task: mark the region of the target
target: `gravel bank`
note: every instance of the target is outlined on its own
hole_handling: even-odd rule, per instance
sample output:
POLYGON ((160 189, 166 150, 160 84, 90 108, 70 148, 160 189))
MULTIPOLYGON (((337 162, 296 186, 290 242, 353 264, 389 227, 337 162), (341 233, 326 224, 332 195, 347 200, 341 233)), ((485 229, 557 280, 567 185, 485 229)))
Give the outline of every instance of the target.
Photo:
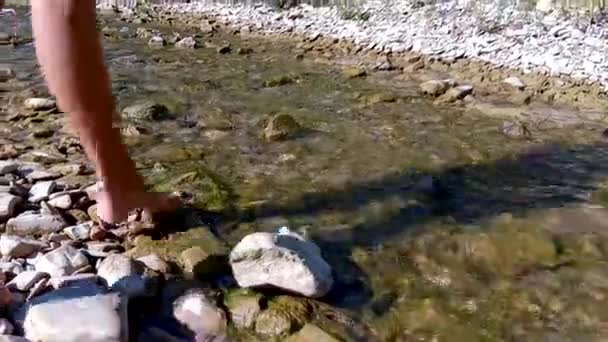
POLYGON ((265 6, 248 7, 244 6, 205 5, 201 3, 175 4, 163 7, 169 12, 175 14, 186 13, 190 15, 198 13, 215 17, 220 21, 246 30, 289 34, 322 35, 352 41, 365 49, 396 53, 411 51, 444 59, 468 58, 490 62, 499 66, 554 76, 567 76, 604 86, 608 91, 608 65, 606 35, 603 25, 606 20, 601 18, 592 23, 584 13, 564 15, 557 12, 546 14, 536 11, 519 10, 514 7, 498 7, 494 5, 477 5, 473 7, 454 1, 436 5, 422 5, 418 2, 405 1, 389 5, 378 2, 371 2, 357 10, 346 10, 335 8, 315 8, 305 5, 281 11, 265 6))

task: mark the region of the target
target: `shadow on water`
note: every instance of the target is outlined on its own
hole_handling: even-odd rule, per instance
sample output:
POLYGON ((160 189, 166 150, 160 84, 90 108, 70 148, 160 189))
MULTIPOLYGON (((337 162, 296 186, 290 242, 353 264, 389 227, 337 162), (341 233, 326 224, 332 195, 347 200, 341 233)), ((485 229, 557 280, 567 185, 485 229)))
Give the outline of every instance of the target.
MULTIPOLYGON (((598 189, 597 183, 608 175, 608 143, 599 142, 589 145, 566 146, 555 143, 535 147, 523 154, 478 165, 463 165, 449 168, 432 175, 409 172, 386 176, 380 179, 353 185, 345 189, 308 193, 289 203, 260 205, 247 214, 243 221, 255 220, 278 215, 289 217, 301 215, 314 215, 330 212, 345 212, 352 213, 371 203, 399 197, 403 203, 412 203, 377 220, 367 220, 350 228, 344 238, 345 231, 319 231, 314 237, 324 251, 329 251, 328 259, 335 269, 342 270, 337 274, 338 282, 329 297, 333 304, 350 308, 356 308, 367 304, 373 293, 361 282, 349 280, 347 274, 362 276, 361 271, 349 258, 354 247, 374 248, 406 233, 413 233, 424 228, 424 224, 438 221, 454 224, 475 224, 503 213, 522 215, 533 210, 555 208, 586 202, 591 192, 598 189), (356 300, 347 300, 352 294, 356 300)), ((374 312, 390 305, 391 298, 382 298, 385 303, 371 303, 374 312)))

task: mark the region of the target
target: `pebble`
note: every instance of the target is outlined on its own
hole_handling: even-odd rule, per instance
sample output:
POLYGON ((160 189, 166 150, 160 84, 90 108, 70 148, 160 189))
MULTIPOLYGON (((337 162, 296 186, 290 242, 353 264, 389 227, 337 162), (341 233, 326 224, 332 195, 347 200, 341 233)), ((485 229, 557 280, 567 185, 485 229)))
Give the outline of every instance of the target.
POLYGON ((108 287, 123 294, 128 297, 136 297, 150 295, 150 285, 151 279, 145 275, 145 266, 142 264, 124 255, 112 254, 106 257, 99 265, 97 269, 98 276, 104 280, 108 287))
POLYGON ((283 234, 278 234, 259 232, 247 236, 240 241, 230 253, 230 264, 237 283, 244 288, 266 286, 272 286, 308 297, 322 297, 329 292, 333 284, 332 270, 328 263, 322 258, 320 249, 313 243, 304 239, 295 233, 283 234))
POLYGON ((53 251, 42 256, 35 261, 35 267, 37 271, 48 273, 52 277, 59 277, 73 274, 77 270, 89 264, 88 260, 82 253, 72 246, 65 245, 58 248, 53 251))
POLYGON ((38 111, 50 110, 56 107, 56 103, 54 100, 45 98, 30 98, 26 100, 25 99, 24 104, 25 108, 28 109, 38 111))
POLYGON ((128 334, 127 301, 117 293, 104 293, 95 286, 88 287, 66 287, 48 293, 34 299, 25 314, 24 323, 25 337, 33 341, 53 341, 70 342, 93 341, 128 341, 128 334))
POLYGON ((48 196, 56 189, 57 185, 54 181, 43 181, 37 183, 30 189, 29 194, 30 194, 29 201, 35 203, 48 199, 48 196))
POLYGON ((9 193, 0 192, 0 222, 6 221, 8 219, 15 216, 17 207, 22 201, 22 199, 9 193))
POLYGON ((93 226, 93 222, 89 220, 89 222, 82 223, 75 226, 68 227, 63 230, 65 234, 66 234, 73 240, 85 240, 89 239, 90 233, 91 230, 93 226))
MULTIPOLYGON (((4 318, 0 318, 0 335, 9 335, 13 333, 14 329, 14 328, 11 322, 8 320, 4 318)), ((1 338, 0 341, 1 342, 2 342, 1 338)))
POLYGON ((71 196, 68 194, 66 194, 49 200, 48 203, 49 204, 54 207, 59 209, 66 210, 70 209, 73 205, 71 196))
POLYGON ((14 289, 25 292, 29 291, 33 286, 41 280, 49 277, 47 273, 35 271, 24 271, 19 274, 9 282, 6 286, 10 289, 14 289))
POLYGON ((24 258, 28 257, 46 247, 48 247, 46 243, 36 240, 14 235, 3 234, 0 238, 0 252, 3 256, 7 256, 13 258, 24 258))
POLYGON ((52 215, 39 213, 26 212, 16 217, 9 219, 6 225, 7 232, 20 236, 25 236, 38 234, 43 235, 58 231, 65 227, 65 222, 59 217, 52 215))

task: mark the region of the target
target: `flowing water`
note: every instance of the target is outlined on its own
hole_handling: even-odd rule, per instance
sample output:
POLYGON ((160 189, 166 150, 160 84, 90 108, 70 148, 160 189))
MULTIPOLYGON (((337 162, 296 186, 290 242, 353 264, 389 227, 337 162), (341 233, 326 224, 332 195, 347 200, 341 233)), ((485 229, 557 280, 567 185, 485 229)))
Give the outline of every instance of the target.
MULTIPOLYGON (((317 242, 335 271, 336 285, 325 302, 348 311, 371 326, 382 341, 605 341, 608 337, 608 247, 605 179, 608 174, 608 153, 595 123, 533 128, 531 140, 508 137, 501 133, 503 119, 457 106, 436 104, 418 94, 418 84, 403 79, 399 73, 385 72, 354 79, 348 78, 334 65, 317 63, 312 57, 296 60, 296 46, 292 42, 222 35, 207 39, 207 46, 197 50, 150 49, 143 40, 105 40, 106 59, 111 70, 113 90, 120 108, 146 99, 169 106, 174 120, 131 122, 146 134, 126 138, 132 152, 151 187, 163 190, 181 190, 193 194, 196 206, 219 215, 211 229, 231 245, 252 231, 270 231, 284 225, 304 233, 317 242), (266 141, 261 134, 269 114, 289 114, 304 128, 286 141, 266 141), (230 42, 233 53, 218 54, 215 47, 230 42), (284 85, 267 88, 265 81, 288 78, 284 85), (238 48, 253 50, 248 54, 237 54, 238 48)), ((0 63, 12 64, 22 81, 0 93, 0 105, 7 109, 10 97, 40 82, 32 46, 0 47, 0 63)), ((59 130, 60 116, 24 123, 20 130, 0 120, 0 128, 5 136, 40 149, 59 144, 60 134, 41 142, 29 141, 24 133, 41 127, 59 130)))

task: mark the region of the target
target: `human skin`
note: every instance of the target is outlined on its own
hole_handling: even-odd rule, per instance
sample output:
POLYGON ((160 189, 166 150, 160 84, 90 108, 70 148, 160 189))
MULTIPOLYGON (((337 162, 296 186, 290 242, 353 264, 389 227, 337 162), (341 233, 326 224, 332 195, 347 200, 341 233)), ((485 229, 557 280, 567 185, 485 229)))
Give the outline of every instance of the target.
POLYGON ((103 61, 103 53, 96 29, 96 12, 94 0, 31 0, 33 32, 37 57, 51 93, 56 97, 58 105, 67 116, 69 128, 77 134, 88 158, 94 162, 98 179, 103 185, 96 195, 98 215, 103 221, 113 223, 125 220, 130 209, 142 208, 151 213, 173 209, 177 204, 177 200, 163 193, 150 193, 145 191, 143 179, 138 175, 134 162, 130 159, 127 148, 122 142, 119 129, 113 125, 114 105, 110 87, 109 77, 103 61))

